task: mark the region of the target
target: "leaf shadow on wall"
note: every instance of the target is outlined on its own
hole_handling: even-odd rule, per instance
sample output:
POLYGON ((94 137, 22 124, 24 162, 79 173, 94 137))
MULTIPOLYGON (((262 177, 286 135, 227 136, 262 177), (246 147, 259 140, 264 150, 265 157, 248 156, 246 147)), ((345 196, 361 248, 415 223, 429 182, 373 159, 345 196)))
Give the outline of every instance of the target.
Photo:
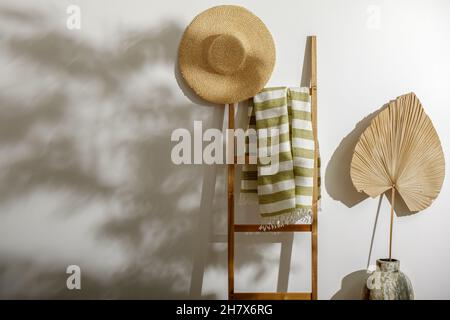
POLYGON ((370 124, 371 120, 383 109, 388 105, 386 105, 364 118, 356 124, 355 128, 342 140, 334 152, 327 166, 325 173, 325 186, 327 191, 331 198, 340 202, 350 208, 369 197, 363 192, 358 192, 353 185, 350 175, 351 160, 352 160, 354 149, 361 135, 370 124))
MULTIPOLYGON (((2 147, 8 148, 8 161, 2 168, 0 179, 0 206, 16 205, 23 201, 37 207, 35 212, 21 213, 25 220, 18 223, 15 232, 19 234, 31 226, 28 221, 32 214, 39 219, 39 225, 70 220, 76 215, 85 217, 88 204, 105 211, 102 219, 77 233, 78 225, 71 226, 58 238, 52 239, 52 231, 43 228, 41 238, 50 237, 49 241, 58 243, 48 248, 37 239, 39 249, 28 234, 24 241, 36 251, 32 254, 12 244, 10 251, 0 251, 0 298, 56 298, 65 299, 98 298, 147 299, 218 298, 217 292, 202 294, 202 284, 191 285, 193 275, 200 277, 207 268, 220 270, 220 274, 226 274, 226 247, 207 248, 208 254, 197 259, 198 245, 211 230, 205 217, 214 213, 224 215, 226 202, 212 208, 206 205, 214 192, 202 196, 200 208, 196 200, 198 195, 212 185, 204 181, 215 176, 215 166, 191 165, 177 166, 172 164, 170 134, 175 128, 191 128, 194 120, 212 112, 211 107, 198 100, 198 105, 180 97, 176 85, 159 80, 146 82, 153 67, 176 67, 177 47, 184 28, 173 22, 161 23, 157 29, 119 32, 116 46, 105 48, 48 25, 45 13, 29 15, 19 10, 0 8, 0 15, 12 31, 2 44, 0 54, 20 62, 17 73, 11 74, 11 83, 23 83, 16 91, 0 93, 0 141, 2 147), (80 265, 82 272, 82 291, 67 291, 65 268, 72 263, 80 265), (31 195, 47 193, 46 205, 55 204, 61 193, 68 195, 56 212, 46 212, 42 215, 31 195), (100 255, 103 248, 117 252, 123 259, 118 267, 110 268, 100 255), (68 240, 74 237, 94 239, 91 244, 100 247, 81 250, 68 240), (16 34, 15 27, 19 25, 32 31, 16 34), (201 273, 192 271, 195 261, 199 261, 201 273), (44 89, 38 86, 46 81, 50 84, 44 89), (26 95, 16 93, 21 89, 26 95), (90 259, 89 251, 95 252, 90 259)), ((269 272, 262 253, 250 247, 242 247, 238 266, 251 265, 254 269, 252 281, 259 281, 269 272)), ((220 126, 222 113, 216 110, 211 124, 220 126)), ((224 189, 215 192, 215 198, 227 199, 224 189)), ((221 290, 226 293, 226 282, 221 290)), ((226 218, 220 224, 226 227, 226 218)))

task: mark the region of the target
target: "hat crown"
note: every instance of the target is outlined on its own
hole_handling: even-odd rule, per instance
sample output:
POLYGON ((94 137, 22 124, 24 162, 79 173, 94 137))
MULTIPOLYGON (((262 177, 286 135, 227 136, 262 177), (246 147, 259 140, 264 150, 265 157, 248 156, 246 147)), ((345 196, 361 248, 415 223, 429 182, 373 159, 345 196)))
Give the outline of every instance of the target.
POLYGON ((183 34, 179 48, 179 69, 186 83, 201 97, 210 102, 222 104, 227 104, 246 100, 262 90, 270 77, 275 63, 275 45, 272 37, 268 29, 260 19, 248 10, 240 6, 228 5, 222 5, 207 9, 196 16, 188 26, 183 34))
POLYGON ((241 69, 245 63, 247 52, 245 42, 239 37, 229 34, 221 34, 216 36, 210 44, 207 53, 207 61, 211 68, 218 73, 224 75, 230 75, 241 69))

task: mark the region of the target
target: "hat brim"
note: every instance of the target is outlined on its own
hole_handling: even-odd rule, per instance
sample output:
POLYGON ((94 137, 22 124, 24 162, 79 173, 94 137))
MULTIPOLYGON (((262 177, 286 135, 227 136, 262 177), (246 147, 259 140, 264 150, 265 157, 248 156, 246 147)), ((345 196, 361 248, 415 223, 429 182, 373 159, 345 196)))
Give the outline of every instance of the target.
POLYGON ((185 30, 179 48, 179 65, 182 76, 190 87, 201 97, 210 102, 223 104, 239 102, 252 97, 263 89, 270 77, 275 63, 275 47, 273 39, 265 24, 256 16, 245 8, 237 6, 226 5, 211 8, 199 14, 185 30), (244 66, 235 73, 230 75, 219 74, 210 67, 206 61, 204 50, 210 38, 222 34, 229 34, 234 35, 238 34, 247 40, 247 55, 244 66))

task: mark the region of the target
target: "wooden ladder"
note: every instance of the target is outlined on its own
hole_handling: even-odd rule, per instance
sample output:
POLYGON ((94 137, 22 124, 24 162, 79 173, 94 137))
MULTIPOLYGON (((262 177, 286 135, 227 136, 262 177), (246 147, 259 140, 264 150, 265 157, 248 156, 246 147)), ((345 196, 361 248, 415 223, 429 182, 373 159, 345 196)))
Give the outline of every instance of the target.
MULTIPOLYGON (((315 151, 314 158, 314 180, 313 191, 312 224, 298 224, 286 225, 277 229, 276 232, 311 232, 311 253, 312 257, 311 274, 311 292, 235 292, 234 287, 234 264, 235 232, 267 232, 259 229, 260 225, 254 224, 235 224, 234 219, 234 190, 235 174, 236 156, 233 163, 228 165, 228 245, 228 298, 231 300, 263 300, 268 299, 281 300, 285 299, 304 300, 317 300, 317 252, 318 248, 317 237, 317 227, 318 223, 317 206, 319 194, 318 178, 319 170, 318 163, 319 159, 317 135, 317 65, 316 36, 310 36, 311 52, 311 69, 310 86, 311 104, 312 124, 314 136, 315 151)), ((234 129, 235 104, 228 104, 228 129, 234 129)), ((245 159, 246 163, 248 163, 248 158, 245 159)))

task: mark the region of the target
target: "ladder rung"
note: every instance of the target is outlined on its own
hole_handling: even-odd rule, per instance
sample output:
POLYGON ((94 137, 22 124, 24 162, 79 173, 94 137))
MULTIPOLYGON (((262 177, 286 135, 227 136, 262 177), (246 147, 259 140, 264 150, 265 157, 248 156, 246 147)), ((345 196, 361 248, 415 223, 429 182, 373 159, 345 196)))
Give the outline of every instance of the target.
POLYGON ((230 293, 230 299, 237 300, 312 300, 312 294, 308 292, 241 292, 239 293, 230 293))
POLYGON ((297 224, 285 225, 285 226, 270 230, 260 230, 260 225, 256 224, 235 224, 234 227, 234 231, 237 232, 311 232, 312 230, 312 225, 308 224, 297 224))

